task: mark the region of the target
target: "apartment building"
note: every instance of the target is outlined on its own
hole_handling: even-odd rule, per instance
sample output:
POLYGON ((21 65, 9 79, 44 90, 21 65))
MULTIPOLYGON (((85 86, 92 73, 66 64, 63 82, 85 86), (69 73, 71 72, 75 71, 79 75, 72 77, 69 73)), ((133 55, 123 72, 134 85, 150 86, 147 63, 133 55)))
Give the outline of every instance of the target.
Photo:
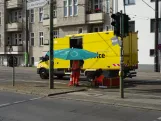
MULTIPOLYGON (((138 39, 139 57, 139 66, 140 70, 150 71, 154 71, 154 51, 155 33, 155 12, 155 0, 125 0, 126 8, 125 6, 126 14, 130 15, 131 21, 134 25, 135 29, 135 31, 138 31, 138 35, 139 41, 138 39)), ((124 11, 123 2, 119 0, 115 0, 115 1, 117 4, 117 6, 115 6, 115 12, 122 10, 124 11)), ((161 16, 161 2, 159 2, 159 19, 161 16)), ((159 44, 161 44, 161 37, 159 32, 159 44)), ((160 27, 160 25, 158 26, 160 27)), ((158 29, 160 30, 160 28, 158 29)))
POLYGON ((25 14, 21 14, 24 13, 25 13, 25 9, 22 8, 25 6, 21 0, 11 0, 9 1, 5 0, 1 0, 0 3, 0 64, 3 65, 7 65, 7 61, 8 55, 12 54, 16 55, 18 59, 18 63, 21 63, 23 60, 23 54, 25 42, 25 31, 22 30, 25 30, 25 26, 23 26, 23 23, 25 23, 25 14), (11 51, 10 46, 12 46, 12 50, 11 51))
MULTIPOLYGON (((13 54, 18 57, 18 63, 20 66, 24 64, 24 56, 26 41, 26 30, 28 28, 29 31, 28 36, 29 64, 36 66, 43 54, 49 50, 49 45, 45 45, 49 43, 49 3, 41 8, 36 8, 29 10, 29 18, 28 20, 29 26, 26 28, 26 0, 0 0, 0 43, 1 41, 0 48, 0 65, 7 65, 7 58, 9 54, 13 54), (10 52, 9 49, 11 45, 14 51, 10 52)), ((61 37, 69 34, 84 33, 90 32, 105 31, 111 28, 111 17, 110 8, 114 5, 113 0, 55 0, 54 5, 54 12, 53 10, 54 18, 53 17, 54 25, 54 38, 61 37)))

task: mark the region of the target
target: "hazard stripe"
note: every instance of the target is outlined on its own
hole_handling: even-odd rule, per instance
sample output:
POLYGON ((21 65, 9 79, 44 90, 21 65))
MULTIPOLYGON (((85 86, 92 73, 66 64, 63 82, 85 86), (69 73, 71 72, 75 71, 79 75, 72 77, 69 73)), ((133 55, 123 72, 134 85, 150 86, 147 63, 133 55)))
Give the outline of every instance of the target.
MULTIPOLYGON (((113 66, 116 66, 114 67, 119 66, 120 66, 120 64, 113 64, 113 66)), ((128 64, 123 65, 126 66, 128 66, 128 64)))
POLYGON ((120 66, 120 64, 113 64, 113 66, 116 66, 114 67, 119 66, 120 66))

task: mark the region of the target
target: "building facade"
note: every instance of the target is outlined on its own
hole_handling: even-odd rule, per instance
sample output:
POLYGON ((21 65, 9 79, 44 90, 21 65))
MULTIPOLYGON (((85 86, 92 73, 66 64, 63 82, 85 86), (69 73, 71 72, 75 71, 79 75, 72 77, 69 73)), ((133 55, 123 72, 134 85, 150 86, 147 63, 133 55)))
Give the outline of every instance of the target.
POLYGON ((9 55, 13 54, 18 58, 18 62, 19 64, 23 63, 24 59, 23 56, 25 48, 24 48, 26 43, 25 40, 26 33, 25 32, 26 27, 25 26, 26 16, 25 9, 25 5, 22 0, 11 0, 9 1, 5 0, 0 0, 0 65, 7 65, 7 60, 9 55), (12 46, 12 50, 11 48, 12 46))
MULTIPOLYGON (((126 14, 128 14, 131 19, 131 23, 133 23, 134 29, 136 31, 138 31, 138 35, 139 41, 138 39, 139 57, 139 68, 140 70, 149 71, 154 71, 154 57, 155 31, 155 0, 148 0, 144 1, 140 0, 125 0, 125 10, 126 14)), ((120 0, 114 0, 115 4, 116 3, 114 7, 115 9, 114 13, 115 12, 119 12, 121 9, 124 12, 123 2, 120 0)), ((161 2, 159 2, 159 19, 161 16, 161 2)), ((159 32, 159 44, 161 44, 160 34, 159 32)), ((160 29, 160 22, 159 24, 159 31, 160 29)))
MULTIPOLYGON (((28 42, 29 60, 29 64, 32 66, 36 66, 42 56, 45 52, 49 50, 49 45, 45 45, 49 43, 49 3, 41 8, 37 8, 31 9, 29 11, 28 23, 28 27, 26 27, 26 0, 0 0, 0 65, 7 65, 7 59, 10 54, 14 54, 18 59, 18 65, 22 67, 25 63, 25 59, 24 54, 26 50, 26 42, 28 42), (26 30, 28 30, 28 34, 26 34, 26 30), (12 46, 12 50, 10 49, 12 46)), ((54 20, 54 38, 61 37, 70 34, 84 33, 101 31, 105 31, 111 29, 111 10, 110 8, 114 5, 113 0, 54 0, 54 9, 53 13, 54 15, 53 22, 54 20)))

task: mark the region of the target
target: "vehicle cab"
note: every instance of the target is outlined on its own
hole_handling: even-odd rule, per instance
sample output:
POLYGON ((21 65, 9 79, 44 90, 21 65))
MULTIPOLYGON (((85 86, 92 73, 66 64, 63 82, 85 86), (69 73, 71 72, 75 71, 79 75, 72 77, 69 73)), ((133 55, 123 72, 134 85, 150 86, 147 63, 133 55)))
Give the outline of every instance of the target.
MULTIPOLYGON (((46 55, 42 57, 37 66, 37 74, 39 74, 41 79, 48 79, 49 77, 49 65, 50 67, 49 62, 49 57, 50 56, 46 55)), ((54 72, 53 77, 54 75, 58 77, 59 79, 64 77, 65 75, 64 69, 55 69, 54 67, 54 72)))

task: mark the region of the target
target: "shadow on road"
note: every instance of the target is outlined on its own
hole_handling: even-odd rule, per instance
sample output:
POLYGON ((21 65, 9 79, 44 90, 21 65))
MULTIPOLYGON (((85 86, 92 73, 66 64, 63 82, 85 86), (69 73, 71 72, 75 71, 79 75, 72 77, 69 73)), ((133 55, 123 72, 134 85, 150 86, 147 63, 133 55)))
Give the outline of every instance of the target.
POLYGON ((151 94, 154 93, 160 93, 161 95, 161 89, 148 89, 150 88, 146 89, 142 88, 144 89, 139 89, 135 88, 137 89, 129 89, 133 91, 145 92, 150 94, 151 92, 151 94))
POLYGON ((147 79, 149 78, 145 79, 139 79, 133 78, 135 79, 125 79, 125 81, 123 82, 128 83, 136 84, 145 85, 161 85, 161 80, 153 79, 147 79))

